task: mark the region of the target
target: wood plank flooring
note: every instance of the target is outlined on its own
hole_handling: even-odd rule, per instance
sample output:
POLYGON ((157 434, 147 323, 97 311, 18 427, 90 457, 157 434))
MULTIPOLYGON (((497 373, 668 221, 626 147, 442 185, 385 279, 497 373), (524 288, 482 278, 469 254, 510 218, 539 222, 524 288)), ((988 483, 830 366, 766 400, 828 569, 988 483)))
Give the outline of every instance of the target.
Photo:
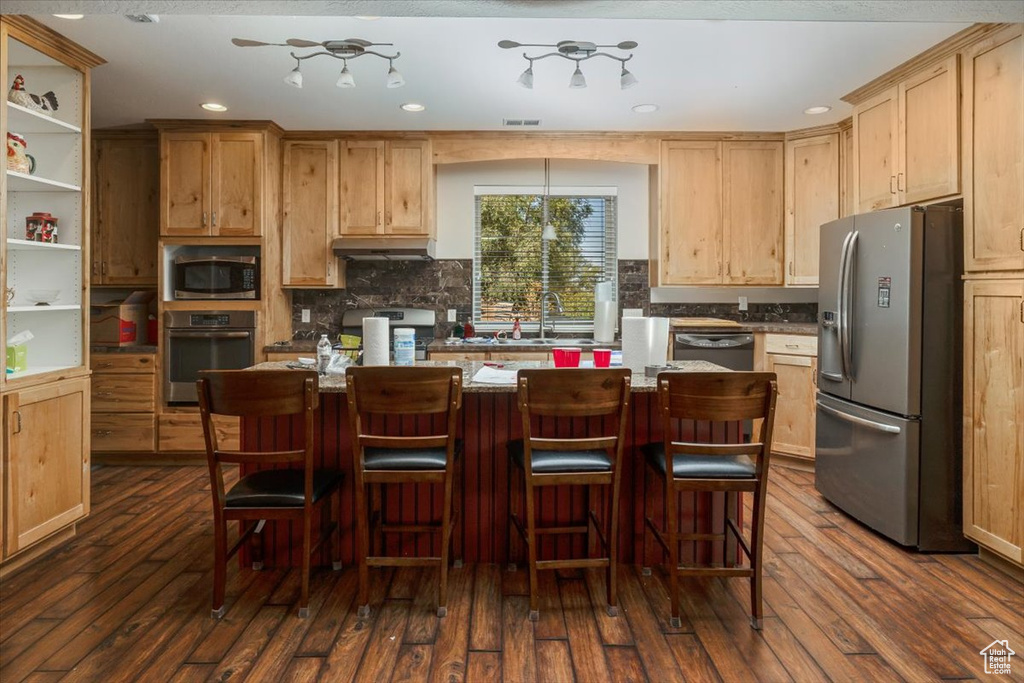
POLYGON ((0 581, 0 681, 400 681, 865 681, 988 680, 979 651, 995 639, 1007 639, 1015 653, 1010 680, 1024 681, 1024 587, 972 556, 910 554, 868 531, 823 500, 814 490, 812 475, 779 467, 772 468, 767 515, 764 630, 756 633, 748 626, 747 582, 741 578, 683 582, 683 627, 669 627, 667 591, 660 572, 645 578, 635 566, 620 567, 621 617, 609 618, 604 611, 604 577, 601 572, 543 573, 541 621, 529 622, 526 573, 492 565, 468 565, 451 573, 448 617, 435 618, 435 569, 375 570, 371 617, 358 618, 355 611, 356 573, 351 569, 313 573, 309 619, 296 618, 300 576, 293 569, 229 570, 227 613, 219 622, 210 618, 212 544, 208 474, 205 467, 153 468, 102 467, 93 471, 93 514, 79 525, 79 536, 33 565, 0 581))

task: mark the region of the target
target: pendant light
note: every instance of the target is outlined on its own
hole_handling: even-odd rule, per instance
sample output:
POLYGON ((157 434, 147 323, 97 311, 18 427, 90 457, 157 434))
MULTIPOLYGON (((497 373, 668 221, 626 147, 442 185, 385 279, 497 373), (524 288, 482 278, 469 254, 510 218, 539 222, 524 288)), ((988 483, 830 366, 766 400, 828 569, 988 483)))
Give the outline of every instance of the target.
POLYGON ((550 170, 550 159, 545 157, 545 182, 543 202, 543 221, 544 225, 542 233, 542 240, 547 241, 552 241, 557 240, 557 233, 555 228, 549 219, 550 170))

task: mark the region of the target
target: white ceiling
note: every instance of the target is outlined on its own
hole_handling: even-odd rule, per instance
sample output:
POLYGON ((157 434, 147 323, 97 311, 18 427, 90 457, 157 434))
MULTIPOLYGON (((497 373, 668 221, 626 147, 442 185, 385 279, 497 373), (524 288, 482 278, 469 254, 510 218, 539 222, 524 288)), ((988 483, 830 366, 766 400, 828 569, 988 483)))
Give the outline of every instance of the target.
POLYGON ((430 0, 423 2, 318 1, 314 2, 33 2, 5 0, 4 12, 27 12, 109 61, 93 73, 93 126, 127 126, 149 118, 272 119, 286 129, 481 130, 501 128, 502 118, 541 118, 545 130, 787 130, 838 121, 850 113, 841 96, 977 20, 1004 20, 1024 11, 1023 2, 818 2, 555 2, 430 0), (403 55, 394 63, 408 84, 401 89, 384 88, 387 63, 369 55, 349 63, 358 87, 344 91, 333 86, 341 63, 325 56, 303 62, 304 88, 297 91, 281 81, 294 65, 286 47, 238 48, 229 43, 233 36, 280 43, 289 38, 323 40, 356 37, 393 44, 403 55), (542 43, 570 39, 609 43, 635 39, 640 44, 628 66, 641 83, 626 92, 618 88, 618 63, 598 58, 582 65, 590 87, 571 91, 566 86, 574 65, 558 58, 535 63, 535 89, 523 90, 514 81, 526 65, 521 50, 500 50, 499 39, 542 43), (159 24, 130 23, 121 13, 143 11, 160 14, 159 24), (823 6, 860 21, 793 21, 802 17, 821 18, 823 6), (71 12, 77 8, 90 13, 81 21, 62 20, 39 12, 71 12), (226 114, 212 115, 198 108, 203 101, 219 101, 230 108, 226 114), (831 104, 833 111, 820 117, 803 115, 804 107, 831 104), (336 15, 339 10, 349 14, 405 15, 371 21, 336 15), (720 21, 720 16, 765 18, 766 14, 791 21, 720 21), (650 102, 661 106, 655 114, 637 115, 631 106, 650 102), (400 103, 422 102, 428 109, 416 115, 399 110, 400 103), (186 11, 217 11, 221 16, 180 14, 186 11), (266 13, 284 7, 293 14, 285 17, 266 13), (664 18, 697 15, 713 20, 664 18), (307 16, 313 9, 336 16, 307 16))

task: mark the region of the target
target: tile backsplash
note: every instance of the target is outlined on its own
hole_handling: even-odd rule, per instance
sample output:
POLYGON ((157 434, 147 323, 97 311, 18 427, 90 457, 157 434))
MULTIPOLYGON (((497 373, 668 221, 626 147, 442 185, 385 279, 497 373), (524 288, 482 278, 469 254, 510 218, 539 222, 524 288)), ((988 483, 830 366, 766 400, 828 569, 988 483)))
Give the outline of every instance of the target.
MULTIPOLYGON (((446 322, 448 309, 456 309, 460 322, 470 317, 472 297, 472 260, 406 261, 358 261, 348 263, 346 290, 293 290, 292 305, 293 339, 314 339, 323 332, 333 336, 340 332, 342 312, 351 308, 371 308, 395 306, 435 309, 438 321, 434 336, 447 337, 452 325, 446 322), (310 323, 301 322, 301 309, 310 309, 310 323)), ((642 308, 647 315, 712 317, 755 322, 815 322, 818 306, 813 303, 749 304, 749 311, 739 312, 736 304, 666 303, 651 303, 647 260, 619 260, 619 308, 642 308)))

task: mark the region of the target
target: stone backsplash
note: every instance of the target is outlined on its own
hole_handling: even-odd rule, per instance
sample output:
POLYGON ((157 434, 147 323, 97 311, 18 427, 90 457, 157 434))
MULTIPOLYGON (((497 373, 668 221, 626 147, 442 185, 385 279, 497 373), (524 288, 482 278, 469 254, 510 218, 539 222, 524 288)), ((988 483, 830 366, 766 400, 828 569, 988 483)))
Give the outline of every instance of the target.
MULTIPOLYGON (((441 338, 447 337, 452 325, 446 322, 447 309, 456 309, 459 321, 463 321, 471 315, 472 297, 472 260, 407 261, 358 261, 348 263, 346 290, 293 290, 292 305, 293 340, 313 339, 323 332, 335 337, 340 332, 342 312, 352 308, 405 307, 434 309, 438 320, 434 336, 441 338), (301 309, 310 309, 310 323, 301 322, 301 309)), ((641 308, 646 315, 714 317, 753 322, 816 322, 817 305, 813 303, 750 304, 748 311, 740 312, 735 304, 654 304, 650 303, 648 265, 647 260, 619 260, 619 292, 620 314, 622 308, 641 308)))

